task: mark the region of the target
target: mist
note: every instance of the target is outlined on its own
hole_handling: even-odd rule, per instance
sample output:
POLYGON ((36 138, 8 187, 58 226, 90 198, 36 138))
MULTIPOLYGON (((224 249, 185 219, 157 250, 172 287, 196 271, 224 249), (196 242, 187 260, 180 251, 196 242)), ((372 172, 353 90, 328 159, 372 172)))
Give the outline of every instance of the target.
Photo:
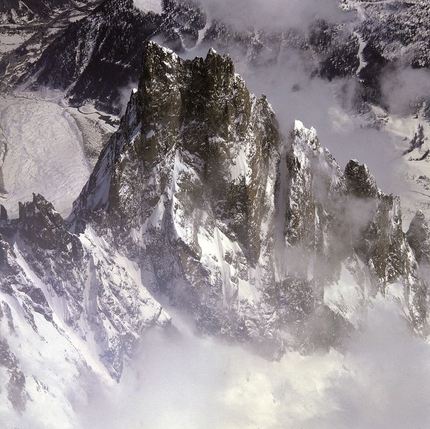
POLYGON ((247 28, 251 27, 276 29, 295 28, 306 28, 315 18, 330 19, 340 19, 344 17, 338 6, 337 0, 290 0, 287 2, 283 0, 222 0, 218 1, 210 0, 201 0, 201 2, 208 12, 210 19, 219 19, 228 24, 232 24, 237 28, 247 28))
POLYGON ((296 352, 289 352, 278 362, 270 362, 238 346, 233 346, 212 338, 202 338, 188 331, 166 336, 160 333, 151 333, 144 339, 141 352, 128 364, 120 383, 107 389, 100 389, 98 395, 79 410, 82 417, 82 427, 119 429, 125 427, 129 429, 147 428, 158 429, 187 428, 191 429, 276 428, 297 427, 308 429, 341 427, 356 428, 424 428, 430 418, 430 345, 412 335, 395 302, 378 297, 368 315, 368 328, 358 338, 350 341, 344 354, 334 350, 324 354, 303 356, 296 352))
POLYGON ((145 12, 152 11, 158 14, 161 14, 162 12, 161 0, 133 0, 134 5, 138 8, 145 12))
POLYGON ((426 96, 430 95, 430 71, 427 69, 413 69, 410 67, 400 67, 396 69, 388 71, 384 74, 382 82, 382 90, 385 103, 389 106, 390 113, 401 116, 404 116, 413 114, 426 96))
POLYGON ((351 158, 367 165, 377 181, 379 187, 386 193, 398 193, 399 187, 398 167, 402 161, 401 152, 396 148, 405 136, 401 136, 369 126, 362 117, 354 114, 350 105, 355 94, 354 87, 355 83, 352 78, 339 79, 330 82, 318 77, 310 77, 308 59, 293 51, 288 51, 277 64, 259 68, 251 68, 241 62, 236 65, 237 72, 243 76, 250 91, 258 96, 264 93, 274 110, 284 136, 288 135, 296 119, 302 121, 307 128, 314 127, 317 132, 321 145, 328 148, 343 169, 351 158))

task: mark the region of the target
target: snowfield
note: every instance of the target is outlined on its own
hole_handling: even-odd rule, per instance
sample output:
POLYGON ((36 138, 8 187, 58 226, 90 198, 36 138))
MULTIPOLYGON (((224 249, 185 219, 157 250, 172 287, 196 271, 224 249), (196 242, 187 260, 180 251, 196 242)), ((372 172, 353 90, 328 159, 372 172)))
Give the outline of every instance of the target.
POLYGON ((3 181, 3 187, 0 201, 6 208, 10 217, 16 217, 18 213, 18 202, 24 202, 32 199, 32 193, 39 193, 49 200, 62 215, 68 215, 71 209, 72 203, 80 192, 90 174, 90 167, 84 153, 82 135, 74 119, 65 109, 54 103, 41 100, 18 99, 7 101, 3 100, 0 121, 1 132, 0 137, 0 165, 3 181))
POLYGON ((10 33, 0 30, 0 55, 11 51, 17 48, 27 40, 31 37, 32 34, 23 34, 25 33, 18 34, 10 33))

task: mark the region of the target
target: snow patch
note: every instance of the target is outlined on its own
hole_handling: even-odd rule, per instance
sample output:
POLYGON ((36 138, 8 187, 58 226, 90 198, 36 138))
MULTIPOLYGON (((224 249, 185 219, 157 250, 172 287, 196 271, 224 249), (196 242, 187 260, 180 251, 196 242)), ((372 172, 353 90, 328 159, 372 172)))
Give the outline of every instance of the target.
POLYGON ((360 324, 363 324, 364 320, 360 316, 362 315, 365 297, 363 287, 357 284, 357 281, 353 273, 344 265, 342 265, 340 279, 325 287, 324 292, 324 302, 336 313, 340 314, 357 328, 360 328, 360 324))

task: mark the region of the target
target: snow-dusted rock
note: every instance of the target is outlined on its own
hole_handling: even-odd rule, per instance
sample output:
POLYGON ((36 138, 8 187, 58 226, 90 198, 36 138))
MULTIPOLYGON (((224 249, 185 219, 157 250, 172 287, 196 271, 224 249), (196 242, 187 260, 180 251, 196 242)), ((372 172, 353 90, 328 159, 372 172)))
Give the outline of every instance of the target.
POLYGON ((302 344, 306 349, 338 343, 348 330, 364 322, 366 302, 378 293, 385 294, 387 285, 397 282, 404 284, 404 307, 419 330, 426 324, 425 286, 419 278, 414 257, 402 231, 399 200, 379 190, 367 167, 353 160, 349 163, 344 174, 327 149, 320 146, 315 129, 308 130, 298 120, 287 139, 280 134, 273 111, 264 96, 259 99, 249 94, 243 81, 235 72, 231 59, 210 50, 207 57, 184 61, 171 51, 152 43, 146 49, 139 89, 132 97, 119 131, 105 148, 89 181, 76 203, 72 220, 77 231, 84 231, 89 224, 100 234, 112 237, 111 244, 118 247, 146 272, 146 286, 169 296, 171 303, 185 309, 193 315, 199 328, 205 331, 259 344, 263 341, 272 350, 282 351, 287 344, 302 344), (324 290, 344 281, 346 272, 350 273, 350 288, 357 298, 348 310, 336 300, 345 298, 332 291, 329 299, 325 300, 324 290), (313 332, 319 324, 321 329, 318 335, 313 332), (285 332, 293 333, 293 340, 285 332))
POLYGON ((20 205, 20 217, 15 220, 2 222, 1 229, 5 237, 2 243, 2 291, 18 301, 25 317, 37 333, 39 328, 34 319, 34 312, 42 314, 47 321, 54 323, 53 314, 58 317, 79 336, 87 340, 89 349, 93 347, 95 356, 99 356, 112 376, 118 379, 121 375, 124 355, 130 354, 139 337, 146 328, 153 326, 168 326, 170 319, 159 304, 140 285, 140 270, 133 263, 115 250, 107 246, 104 239, 97 237, 90 228, 80 236, 69 232, 65 222, 49 203, 41 195, 34 195, 33 201, 20 205))
POLYGON ((171 319, 159 303, 167 295, 170 305, 191 315, 198 330, 250 345, 270 358, 279 357, 288 347, 305 351, 342 345, 342 340, 365 325, 367 309, 377 294, 398 301, 414 329, 426 335, 428 323, 427 283, 423 280, 426 249, 425 221, 418 215, 407 235, 403 234, 399 198, 382 193, 366 166, 351 160, 344 173, 329 152, 321 146, 315 131, 296 121, 288 137, 281 134, 272 109, 265 96, 258 98, 249 93, 242 78, 235 71, 232 59, 210 50, 205 59, 184 60, 169 50, 151 42, 145 51, 139 88, 132 95, 120 127, 103 150, 91 176, 74 205, 72 216, 65 221, 41 195, 34 195, 31 202, 20 204, 18 219, 9 220, 3 207, 0 211, 0 309, 0 375, 8 386, 8 402, 21 411, 28 405, 28 394, 54 375, 30 369, 29 358, 4 329, 18 330, 17 341, 25 340, 40 351, 41 360, 48 358, 52 341, 65 345, 62 355, 70 363, 68 376, 107 371, 114 379, 120 379, 125 357, 131 356, 143 333, 151 327, 169 327, 171 319))

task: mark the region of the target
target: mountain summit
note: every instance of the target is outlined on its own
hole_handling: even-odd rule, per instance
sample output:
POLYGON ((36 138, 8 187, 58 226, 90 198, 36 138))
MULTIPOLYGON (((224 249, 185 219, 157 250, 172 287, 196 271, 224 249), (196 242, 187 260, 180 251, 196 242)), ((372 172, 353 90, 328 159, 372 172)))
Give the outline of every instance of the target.
POLYGON ((403 232, 399 199, 382 193, 365 165, 351 160, 343 173, 328 151, 320 145, 315 129, 308 130, 297 120, 289 136, 282 137, 273 111, 265 96, 258 98, 249 93, 242 78, 235 73, 232 59, 210 50, 205 59, 183 60, 171 51, 151 42, 145 52, 139 90, 133 94, 119 131, 105 148, 94 171, 76 203, 72 218, 77 232, 84 232, 88 225, 95 225, 114 239, 111 243, 146 270, 145 286, 158 293, 167 294, 172 305, 187 309, 203 331, 261 345, 265 343, 273 354, 281 353, 288 346, 310 348, 337 344, 343 336, 364 323, 364 313, 369 300, 378 293, 385 295, 400 287, 405 312, 418 330, 425 330, 427 325, 426 286, 420 278, 418 265, 403 232))
MULTIPOLYGON (((49 343, 61 342, 64 359, 71 364, 70 382, 94 369, 103 372, 100 361, 115 380, 121 377, 124 359, 132 355, 144 332, 151 328, 168 329, 172 319, 159 302, 190 315, 198 331, 243 343, 272 359, 280 357, 288 348, 305 352, 342 346, 342 341, 365 325, 367 308, 378 294, 397 300, 416 332, 426 335, 428 324, 427 284, 420 276, 427 266, 427 238, 418 237, 429 228, 419 214, 407 235, 403 233, 399 198, 382 193, 366 166, 352 159, 343 172, 327 149, 321 146, 316 131, 296 121, 289 135, 283 137, 268 99, 251 95, 230 58, 210 50, 206 57, 184 60, 170 50, 151 42, 145 50, 139 86, 133 93, 119 128, 104 148, 92 174, 75 203, 72 215, 65 221, 41 195, 34 195, 32 202, 21 204, 18 219, 8 220, 5 210, 1 211, 0 230, 1 302, 0 321, 2 329, 15 332, 20 341, 27 341, 39 351, 41 361, 52 359, 49 343)), ((30 396, 40 397, 40 386, 58 376, 31 368, 32 355, 2 335, 0 345, 8 359, 0 360, 9 377, 7 391, 2 393, 16 409, 23 411, 30 396)))

